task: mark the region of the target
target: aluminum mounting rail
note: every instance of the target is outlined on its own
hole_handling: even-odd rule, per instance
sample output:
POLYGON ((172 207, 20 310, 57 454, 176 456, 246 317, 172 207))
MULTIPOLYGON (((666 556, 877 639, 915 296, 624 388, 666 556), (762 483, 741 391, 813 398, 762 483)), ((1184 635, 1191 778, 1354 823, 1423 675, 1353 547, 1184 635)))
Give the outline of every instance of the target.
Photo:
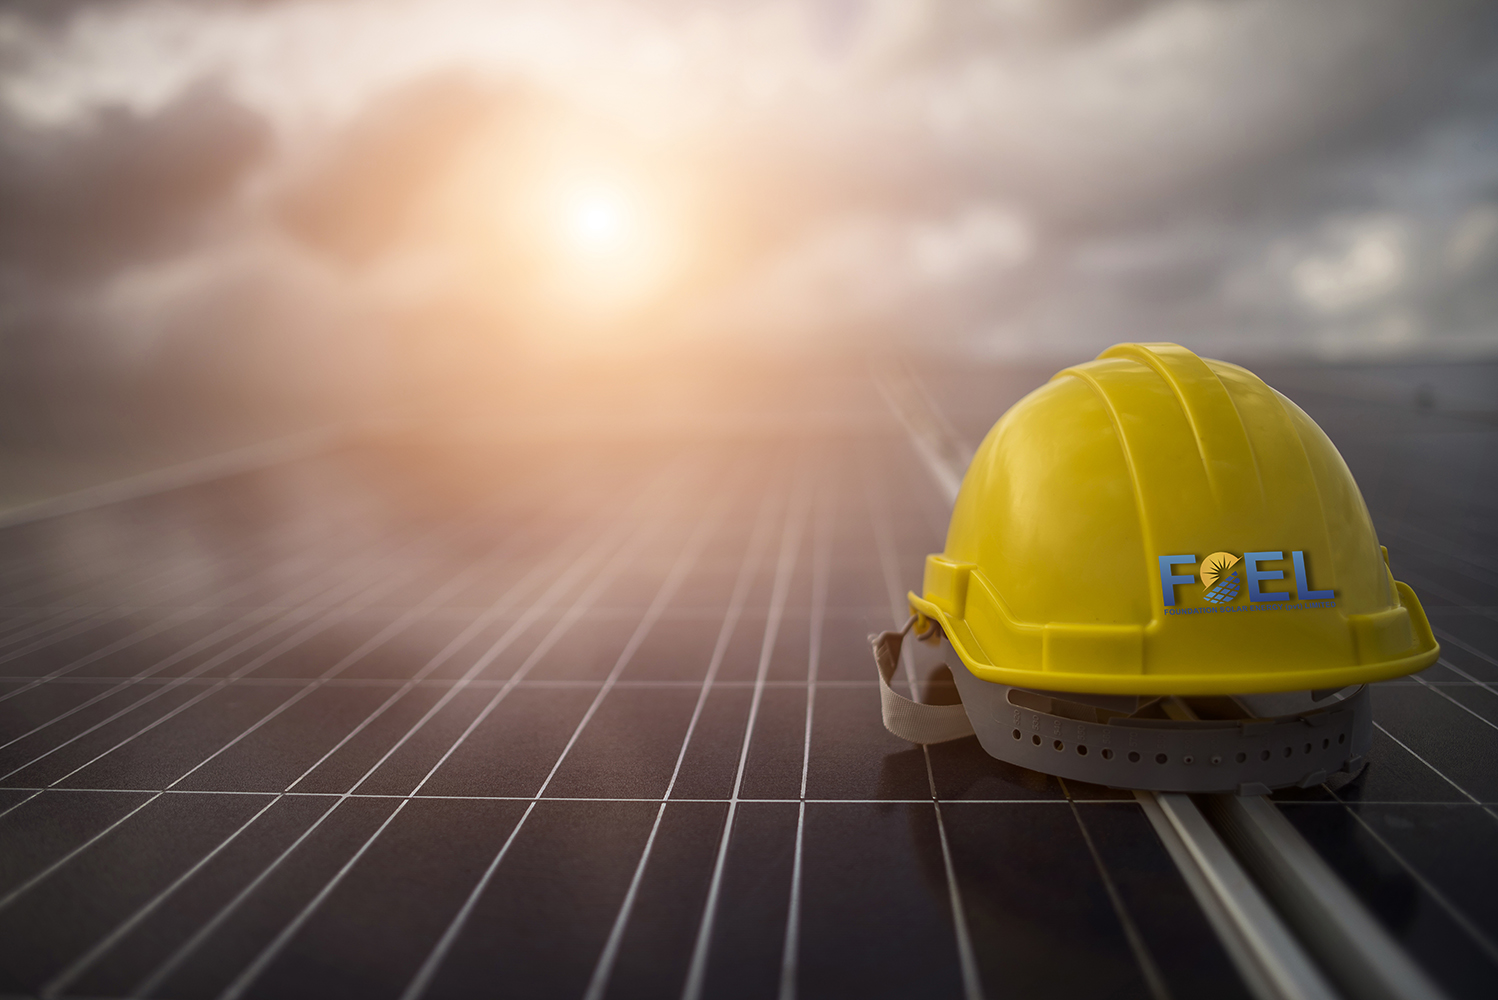
MULTIPOLYGON (((1442 1000, 1444 994, 1374 919, 1267 796, 1199 795, 1135 791, 1135 796, 1247 985, 1258 1000, 1442 1000)), ((895 358, 883 357, 871 365, 874 382, 909 435, 912 444, 948 503, 954 502, 973 450, 959 437, 915 375, 895 358)))

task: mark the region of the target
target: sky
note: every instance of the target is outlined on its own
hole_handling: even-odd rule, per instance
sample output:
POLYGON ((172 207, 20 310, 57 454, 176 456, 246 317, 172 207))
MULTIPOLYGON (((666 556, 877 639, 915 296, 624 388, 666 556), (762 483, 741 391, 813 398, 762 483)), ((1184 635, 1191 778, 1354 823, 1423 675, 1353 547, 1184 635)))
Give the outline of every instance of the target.
POLYGON ((1350 361, 1498 356, 1498 12, 1490 5, 1424 0, 1245 0, 1151 3, 1134 0, 805 0, 801 2, 288 0, 284 2, 12 3, 0 9, 0 340, 8 395, 48 386, 190 385, 269 398, 360 393, 406 365, 481 367, 541 356, 593 358, 652 351, 817 350, 886 345, 995 359, 1080 360, 1119 340, 1177 340, 1210 355, 1350 361))

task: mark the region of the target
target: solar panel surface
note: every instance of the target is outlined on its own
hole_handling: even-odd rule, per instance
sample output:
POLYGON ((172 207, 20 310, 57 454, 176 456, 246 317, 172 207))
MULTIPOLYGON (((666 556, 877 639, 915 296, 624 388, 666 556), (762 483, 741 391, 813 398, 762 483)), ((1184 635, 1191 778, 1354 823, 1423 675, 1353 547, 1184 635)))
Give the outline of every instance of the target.
MULTIPOLYGON (((536 439, 389 437, 191 487, 0 530, 0 990, 20 995, 206 997, 742 997, 1055 995, 1246 996, 1243 986, 1139 808, 1127 793, 1059 781, 989 759, 972 740, 915 749, 884 732, 865 636, 903 617, 903 595, 945 533, 946 509, 901 432, 863 385, 849 421, 751 422, 708 431, 536 439)), ((1368 771, 1349 786, 1280 796, 1289 817, 1453 996, 1485 996, 1497 974, 1498 616, 1492 415, 1419 410, 1397 394, 1366 391, 1367 373, 1267 373, 1324 424, 1357 473, 1398 574, 1419 590, 1445 647, 1441 665, 1377 691, 1378 740, 1368 771)), ((923 380, 970 441, 1041 374, 932 368, 923 380)), ((951 696, 950 680, 924 661, 908 677, 927 699, 951 696)))

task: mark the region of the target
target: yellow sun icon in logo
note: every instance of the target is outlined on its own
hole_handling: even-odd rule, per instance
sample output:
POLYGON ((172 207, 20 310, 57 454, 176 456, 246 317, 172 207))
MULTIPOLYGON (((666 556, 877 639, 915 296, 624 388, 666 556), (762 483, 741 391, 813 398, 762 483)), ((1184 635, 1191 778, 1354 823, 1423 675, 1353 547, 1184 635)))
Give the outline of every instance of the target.
POLYGON ((1202 583, 1206 590, 1204 597, 1209 603, 1224 604, 1234 599, 1239 591, 1239 578, 1231 571, 1241 558, 1229 552, 1218 552, 1205 557, 1202 561, 1200 574, 1202 583))
POLYGON ((1225 573, 1240 561, 1239 557, 1228 552, 1218 552, 1205 557, 1202 562, 1201 579, 1203 585, 1210 588, 1225 573))

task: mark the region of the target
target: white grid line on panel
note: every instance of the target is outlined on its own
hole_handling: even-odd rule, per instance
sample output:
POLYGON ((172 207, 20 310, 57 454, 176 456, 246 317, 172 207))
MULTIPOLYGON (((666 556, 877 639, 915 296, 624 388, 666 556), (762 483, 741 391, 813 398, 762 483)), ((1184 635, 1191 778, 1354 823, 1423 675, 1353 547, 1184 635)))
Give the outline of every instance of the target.
MULTIPOLYGON (((928 745, 921 744, 946 876, 956 946, 966 1000, 983 1000, 983 990, 966 914, 954 868, 928 745)), ((905 620, 907 602, 899 582, 898 554, 892 535, 889 515, 883 493, 870 473, 866 459, 862 464, 865 499, 869 509, 893 620, 899 622, 905 620)), ((913 657, 908 646, 902 650, 905 675, 913 698, 918 697, 913 657)))
MULTIPOLYGON (((426 991, 479 899, 487 888, 520 831, 533 813, 536 805, 608 690, 605 685, 580 721, 551 769, 501 848, 401 995, 402 1000, 416 1000, 426 991)), ((717 521, 732 492, 728 490, 713 508, 714 513, 700 522, 628 644, 616 662, 610 676, 615 678, 622 671, 648 631, 647 619, 651 625, 669 602, 717 521)), ((623 567, 632 547, 636 548, 652 537, 659 522, 653 523, 640 533, 606 567, 576 604, 592 603, 623 567)), ((542 658, 573 620, 565 616, 518 670, 517 675, 528 670, 542 658)), ((413 791, 418 792, 453 751, 511 688, 503 688, 413 791)))
POLYGON ((771 613, 767 618, 756 675, 756 682, 744 731, 734 782, 721 837, 717 849, 707 897, 698 929, 683 991, 683 1000, 700 1000, 705 981, 709 954, 726 860, 759 708, 763 698, 764 685, 784 609, 808 514, 809 498, 805 471, 801 470, 790 502, 777 559, 771 602, 771 613))
MULTIPOLYGON (((306 640, 345 619, 349 608, 363 606, 406 583, 421 571, 421 567, 408 565, 401 570, 382 576, 378 566, 373 566, 338 589, 341 599, 348 601, 344 606, 327 609, 291 636, 138 730, 51 783, 55 785, 64 781, 136 739, 189 709, 278 656, 299 646, 306 640)), ((262 640, 304 620, 303 615, 288 622, 286 618, 270 623, 254 635, 212 658, 189 673, 195 676, 262 640)), ((458 528, 436 529, 408 543, 397 554, 420 550, 423 546, 457 533, 458 528)), ((97 725, 47 752, 46 756, 93 730, 97 725)), ((143 703, 169 690, 168 685, 138 703, 143 703)), ((0 779, 14 775, 15 769, 0 779)))
MULTIPOLYGON (((440 703, 425 715, 344 793, 340 795, 316 821, 282 852, 209 921, 178 949, 136 988, 135 993, 151 992, 165 982, 187 957, 209 937, 342 803, 355 796, 355 790, 370 776, 438 710, 440 703)), ((531 607, 469 670, 468 676, 473 676, 483 669, 526 628, 538 618, 601 558, 620 543, 620 536, 627 533, 627 521, 620 521, 607 530, 533 603, 531 607)), ((661 477, 643 491, 634 506, 638 509, 659 490, 665 477, 661 477)), ((623 551, 628 551, 632 542, 647 532, 656 522, 650 522, 623 540, 623 551)), ((597 596, 592 587, 576 600, 580 603, 597 596)), ((310 769, 289 786, 285 794, 308 774, 310 769)), ((403 803, 413 797, 414 793, 400 797, 403 803)), ((620 561, 617 551, 610 565, 620 561)), ((449 690, 449 700, 459 688, 449 690)))
POLYGON ((285 945, 306 922, 321 904, 335 889, 385 830, 408 804, 409 799, 400 801, 377 828, 346 861, 317 894, 250 964, 244 968, 219 995, 218 1000, 237 1000, 270 963, 285 945))
POLYGON ((1170 1000, 1171 993, 1139 927, 1126 906, 1123 897, 1102 858, 1072 796, 1068 781, 1058 778, 1095 869, 1106 891, 1112 908, 1120 924, 1131 951, 1154 1000, 1170 1000))
POLYGON ((1498 658, 1480 650, 1445 630, 1438 628, 1433 628, 1433 632, 1442 643, 1449 643, 1456 646, 1494 666, 1498 666, 1498 658))
POLYGON ((811 621, 809 630, 802 763, 799 790, 793 863, 781 965, 779 1000, 795 1000, 798 979, 803 868, 803 852, 808 778, 823 627, 829 590, 833 539, 832 520, 838 496, 836 480, 822 485, 813 533, 811 621))
MULTIPOLYGON (((336 801, 316 820, 258 876, 170 956, 136 988, 136 993, 149 992, 166 979, 195 948, 204 940, 288 857, 303 843, 342 802, 353 795, 351 789, 346 794, 336 795, 336 801)), ((491 609, 508 608, 530 586, 555 567, 554 561, 543 560, 538 566, 515 582, 491 605, 491 609)), ((423 670, 429 672, 436 669, 459 650, 489 622, 482 617, 428 661, 423 670)), ((271 805, 288 795, 312 795, 317 793, 295 793, 290 790, 353 735, 349 734, 280 793, 266 793, 274 796, 271 805)), ((561 543, 558 547, 563 550, 590 529, 586 526, 561 543)), ((367 720, 366 724, 403 692, 399 692, 367 720)), ((162 900, 177 888, 175 884, 162 894, 162 900)), ((508 548, 508 539, 497 547, 500 552, 508 548)), ((191 790, 179 794, 195 794, 191 790)))
POLYGON ((585 991, 584 1000, 600 1000, 609 982, 667 806, 670 801, 706 702, 717 681, 717 673, 739 622, 770 536, 777 499, 775 492, 766 492, 738 570, 734 585, 705 675, 698 684, 699 692, 673 767, 672 774, 662 795, 641 855, 585 991))
POLYGON ((1381 732, 1435 774, 1460 793, 1472 803, 1480 806, 1497 820, 1498 816, 1491 807, 1485 806, 1479 798, 1473 795, 1457 782, 1448 776, 1422 755, 1417 752, 1402 740, 1395 736, 1380 722, 1374 720, 1374 726, 1381 732))
POLYGON ((1329 790, 1331 795, 1338 800, 1359 826, 1395 860, 1473 941, 1493 962, 1498 963, 1498 944, 1491 939, 1442 892, 1421 873, 1370 824, 1335 792, 1329 790))
MULTIPOLYGON (((1417 675, 1414 679, 1421 685, 1491 728, 1498 730, 1498 724, 1487 718, 1453 697, 1439 686, 1423 679, 1417 675)), ((1486 685, 1476 685, 1480 688, 1486 689, 1486 685)))

